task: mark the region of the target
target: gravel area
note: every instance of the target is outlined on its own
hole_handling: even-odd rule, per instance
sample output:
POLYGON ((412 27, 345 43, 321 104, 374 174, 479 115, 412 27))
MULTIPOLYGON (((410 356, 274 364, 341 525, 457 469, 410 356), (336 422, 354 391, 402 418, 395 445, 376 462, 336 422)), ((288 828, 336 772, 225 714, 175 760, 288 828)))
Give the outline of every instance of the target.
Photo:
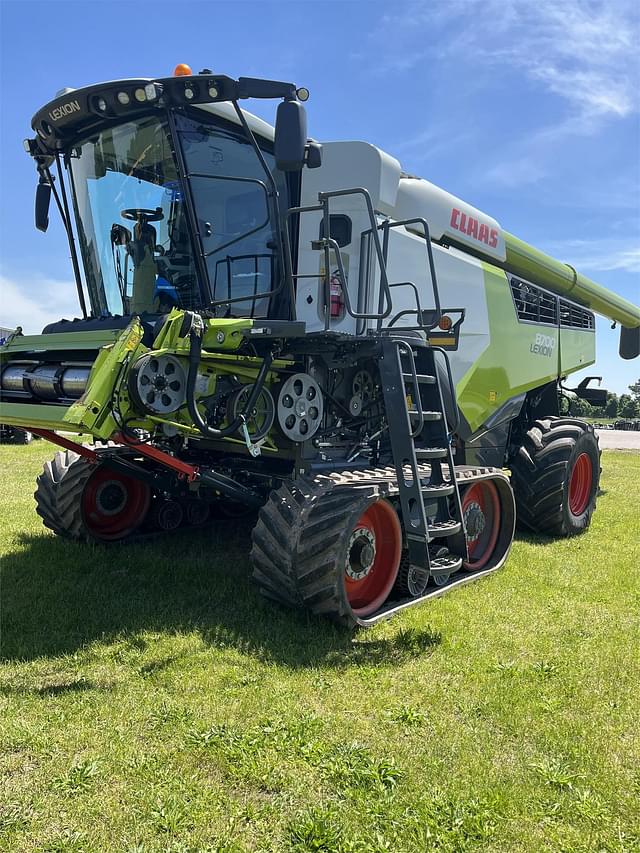
POLYGON ((624 450, 633 450, 640 451, 640 431, 608 430, 596 430, 601 449, 624 450))

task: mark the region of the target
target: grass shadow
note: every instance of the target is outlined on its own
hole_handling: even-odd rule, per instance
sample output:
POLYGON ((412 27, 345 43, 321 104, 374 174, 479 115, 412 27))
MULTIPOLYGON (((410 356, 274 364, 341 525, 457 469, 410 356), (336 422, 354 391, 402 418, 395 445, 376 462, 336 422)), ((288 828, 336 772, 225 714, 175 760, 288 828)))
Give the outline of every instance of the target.
MULTIPOLYGON (((251 523, 240 520, 227 521, 194 531, 185 531, 162 538, 124 546, 85 546, 45 534, 21 536, 18 549, 4 557, 2 590, 3 630, 0 639, 0 660, 24 660, 72 653, 96 640, 125 641, 129 646, 146 645, 138 635, 144 631, 168 633, 197 632, 208 646, 230 647, 262 659, 293 667, 393 666, 406 659, 431 654, 441 642, 441 635, 428 629, 421 632, 398 631, 392 638, 368 638, 367 632, 354 635, 325 620, 302 611, 290 611, 262 598, 251 582, 248 555, 251 523)), ((173 661, 164 659, 148 664, 149 673, 168 667, 173 661)))
POLYGON ((80 693, 98 690, 103 691, 112 689, 112 684, 98 683, 83 677, 76 677, 66 680, 60 680, 34 686, 30 684, 12 684, 0 684, 0 695, 11 696, 22 696, 27 695, 45 697, 50 697, 73 693, 80 693))

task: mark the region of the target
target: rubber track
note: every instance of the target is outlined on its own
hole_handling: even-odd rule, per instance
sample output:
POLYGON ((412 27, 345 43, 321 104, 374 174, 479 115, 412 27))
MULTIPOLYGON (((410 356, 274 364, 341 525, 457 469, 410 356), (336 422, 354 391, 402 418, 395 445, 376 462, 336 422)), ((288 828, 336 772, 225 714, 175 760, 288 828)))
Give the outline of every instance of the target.
MULTIPOLYGON (((570 418, 550 417, 537 420, 527 432, 525 439, 511 465, 513 486, 516 499, 518 521, 532 530, 554 536, 565 536, 578 531, 571 530, 567 527, 563 509, 564 489, 569 461, 577 440, 584 435, 590 433, 597 439, 593 427, 582 420, 570 418)), ((589 520, 595 506, 595 501, 589 513, 589 520)))
MULTIPOLYGON (((395 468, 388 468, 336 473, 286 482, 277 490, 272 492, 262 509, 252 535, 251 559, 253 567, 253 578, 263 595, 290 607, 307 609, 350 628, 371 620, 359 620, 354 616, 344 591, 339 563, 346 551, 347 541, 354 523, 372 500, 398 494, 395 468)), ((492 468, 466 468, 462 466, 455 473, 460 486, 479 475, 503 474, 492 468)), ((430 466, 418 466, 424 479, 430 475, 430 466)))

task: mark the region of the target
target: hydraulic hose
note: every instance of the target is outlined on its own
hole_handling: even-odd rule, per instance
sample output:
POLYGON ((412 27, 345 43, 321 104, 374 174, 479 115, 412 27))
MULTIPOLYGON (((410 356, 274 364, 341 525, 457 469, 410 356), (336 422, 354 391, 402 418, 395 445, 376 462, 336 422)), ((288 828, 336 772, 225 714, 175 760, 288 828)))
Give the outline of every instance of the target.
POLYGON ((269 352, 264 359, 253 388, 243 412, 224 428, 218 429, 211 427, 205 421, 197 407, 195 396, 195 385, 201 357, 202 343, 201 329, 192 327, 189 333, 190 345, 186 395, 188 410, 193 422, 201 433, 206 437, 218 439, 228 437, 238 430, 248 414, 253 409, 262 390, 274 356, 269 352))

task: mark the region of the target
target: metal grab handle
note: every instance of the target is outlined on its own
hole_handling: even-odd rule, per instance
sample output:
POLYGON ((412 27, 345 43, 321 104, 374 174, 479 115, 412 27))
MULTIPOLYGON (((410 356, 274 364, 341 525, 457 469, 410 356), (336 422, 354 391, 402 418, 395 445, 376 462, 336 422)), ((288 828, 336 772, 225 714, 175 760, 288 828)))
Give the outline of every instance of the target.
MULTIPOLYGON (((412 438, 416 438, 421 432, 424 427, 424 417, 423 408, 413 352, 409 343, 399 339, 396 343, 398 359, 401 375, 404 373, 401 360, 403 346, 405 350, 404 354, 409 358, 410 371, 412 375, 411 382, 415 391, 415 403, 418 416, 418 425, 416 429, 411 429, 411 419, 408 408, 407 410, 410 433, 412 438)), ((404 377, 402 379, 404 385, 404 377)))
MULTIPOLYGON (((435 266, 431 244, 429 227, 426 219, 419 217, 395 221, 387 220, 378 227, 384 232, 384 244, 385 248, 384 259, 386 264, 388 250, 389 232, 392 228, 405 227, 412 224, 420 224, 423 228, 427 251, 428 264, 434 298, 435 312, 434 317, 427 329, 431 329, 437 326, 442 316, 442 312, 435 270, 435 266)), ((424 327, 417 287, 414 286, 416 292, 417 314, 420 327, 424 327)), ((392 323, 396 321, 405 311, 393 318, 392 323)), ((381 328, 381 322, 377 328, 381 328)), ((405 313, 414 313, 410 311, 405 313)))
POLYGON ((319 273, 304 274, 292 272, 292 250, 288 224, 292 216, 308 212, 322 212, 323 229, 324 237, 320 240, 312 242, 324 250, 325 256, 324 296, 326 313, 325 330, 330 327, 330 251, 334 251, 345 297, 345 305, 349 314, 357 319, 377 320, 380 326, 382 320, 391 314, 393 306, 384 253, 378 233, 379 228, 369 192, 363 187, 346 189, 318 193, 319 205, 290 207, 283 218, 284 226, 285 268, 291 283, 290 288, 293 292, 293 281, 302 278, 321 278, 319 273), (349 297, 345 273, 338 243, 330 237, 329 200, 334 197, 359 194, 364 197, 370 224, 370 232, 373 236, 376 255, 380 269, 380 304, 378 312, 372 313, 354 311, 349 297))
MULTIPOLYGON (((318 242, 326 244, 335 253, 338 275, 342 283, 345 306, 349 314, 356 319, 382 319, 388 316, 391 312, 392 307, 390 289, 393 285, 388 285, 385 294, 387 305, 382 314, 371 314, 354 310, 352 308, 346 280, 346 275, 340 252, 340 247, 336 240, 330 237, 327 237, 318 242)), ((327 275, 327 279, 331 278, 327 275)))
MULTIPOLYGON (((451 396, 454 409, 454 413, 455 421, 454 426, 450 433, 450 435, 458 431, 460 424, 460 415, 459 408, 457 404, 457 400, 455 386, 451 370, 450 363, 447 352, 442 347, 436 346, 431 346, 431 350, 441 352, 444 357, 445 365, 447 373, 451 396)), ((434 359, 434 367, 435 365, 435 357, 434 359)))
MULTIPOLYGON (((325 239, 330 239, 329 198, 350 195, 362 195, 364 198, 374 243, 375 252, 380 270, 380 295, 378 313, 362 313, 355 314, 348 312, 357 319, 365 319, 378 320, 378 325, 391 314, 393 306, 386 266, 386 252, 380 241, 374 208, 368 190, 362 187, 357 187, 348 189, 332 191, 318 194, 319 201, 323 207, 323 218, 325 239)), ((328 264, 328 252, 325 248, 327 266, 328 264)), ((339 248, 333 240, 337 248, 339 256, 339 248)))
POLYGON ((404 309, 394 315, 387 325, 387 329, 393 327, 398 320, 403 316, 409 315, 417 312, 417 317, 421 329, 423 326, 421 321, 422 319, 422 310, 417 286, 411 281, 392 283, 389 288, 404 287, 409 287, 413 289, 416 300, 417 309, 404 309))

